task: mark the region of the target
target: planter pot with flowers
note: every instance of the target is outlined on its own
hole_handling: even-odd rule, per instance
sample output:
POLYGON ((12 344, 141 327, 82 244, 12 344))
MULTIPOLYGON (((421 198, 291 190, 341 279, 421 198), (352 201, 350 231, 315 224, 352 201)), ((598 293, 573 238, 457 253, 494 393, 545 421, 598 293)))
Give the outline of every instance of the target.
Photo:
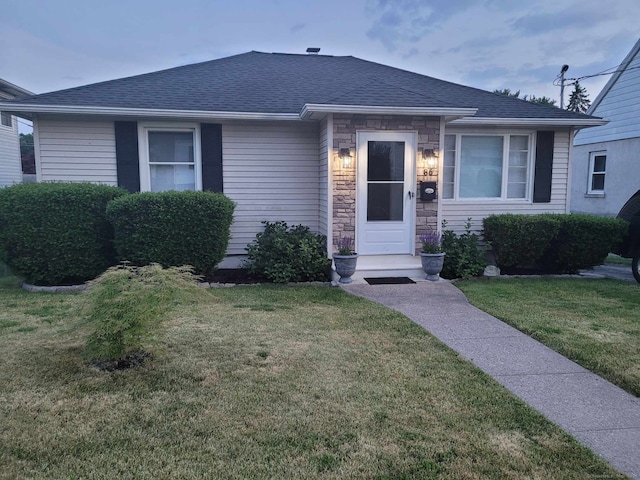
POLYGON ((441 234, 433 231, 431 231, 421 234, 420 239, 422 244, 421 259, 423 269, 426 274, 426 279, 432 281, 438 281, 440 278, 439 274, 443 270, 444 260, 446 253, 442 251, 442 241, 441 234))
POLYGON ((335 266, 336 272, 340 277, 339 283, 347 284, 352 282, 351 276, 355 273, 358 255, 353 249, 354 247, 354 239, 348 236, 341 236, 336 244, 337 252, 333 254, 333 258, 335 266))

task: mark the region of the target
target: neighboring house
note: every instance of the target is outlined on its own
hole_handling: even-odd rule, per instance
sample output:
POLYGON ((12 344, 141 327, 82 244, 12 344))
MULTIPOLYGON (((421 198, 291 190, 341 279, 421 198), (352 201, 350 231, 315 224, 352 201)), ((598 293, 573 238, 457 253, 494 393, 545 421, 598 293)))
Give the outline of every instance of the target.
MULTIPOLYGON (((22 182, 22 170, 20 149, 17 118, 8 112, 4 111, 0 107, 0 188, 22 182)), ((0 79, 0 101, 11 99, 24 96, 33 95, 32 93, 4 80, 0 79)))
POLYGON ((582 130, 576 134, 572 154, 571 211, 589 213, 615 217, 635 192, 640 191, 640 39, 638 41, 594 101, 588 112, 610 121, 605 125, 582 130))
POLYGON ((491 93, 351 57, 250 52, 232 57, 40 95, 2 105, 34 121, 37 180, 90 181, 122 186, 131 191, 203 189, 223 192, 237 204, 227 257, 221 266, 237 266, 265 220, 283 220, 291 224, 304 224, 328 237, 328 254, 340 235, 354 236, 359 257, 357 275, 378 276, 419 273, 419 235, 448 221, 448 227, 461 231, 468 216, 478 231, 485 215, 508 212, 532 213, 568 211, 569 152, 575 128, 602 125, 601 119, 491 93), (437 199, 421 200, 419 181, 434 181, 437 199))

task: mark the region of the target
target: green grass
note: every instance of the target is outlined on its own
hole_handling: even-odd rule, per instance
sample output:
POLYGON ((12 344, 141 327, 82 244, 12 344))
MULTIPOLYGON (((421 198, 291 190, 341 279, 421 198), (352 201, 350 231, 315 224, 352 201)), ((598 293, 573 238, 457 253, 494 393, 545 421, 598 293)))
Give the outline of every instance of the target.
POLYGON ((212 290, 172 311, 161 343, 153 349, 154 360, 142 367, 109 374, 83 363, 81 355, 88 333, 77 313, 85 295, 25 293, 6 281, 0 287, 0 304, 12 306, 0 309, 2 357, 0 368, 0 478, 150 478, 293 479, 308 478, 427 479, 624 478, 618 472, 405 317, 390 310, 331 288, 254 286, 212 290))
POLYGON ((630 266, 632 261, 630 258, 626 258, 613 254, 610 253, 605 260, 605 264, 623 265, 630 266))
POLYGON ((474 305, 524 332, 565 356, 623 388, 636 396, 640 396, 640 285, 633 283, 608 279, 524 279, 480 280, 455 283, 474 305))

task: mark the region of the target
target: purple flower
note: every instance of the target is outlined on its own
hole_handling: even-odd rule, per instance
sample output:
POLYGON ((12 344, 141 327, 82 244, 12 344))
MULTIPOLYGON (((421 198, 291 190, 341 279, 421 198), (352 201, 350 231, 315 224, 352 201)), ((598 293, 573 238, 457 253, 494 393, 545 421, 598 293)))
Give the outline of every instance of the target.
POLYGON ((441 243, 442 239, 441 234, 435 231, 428 231, 420 235, 420 240, 422 244, 422 253, 442 253, 442 245, 441 243))
POLYGON ((352 237, 346 235, 340 237, 336 243, 336 247, 339 255, 354 255, 354 241, 352 237))

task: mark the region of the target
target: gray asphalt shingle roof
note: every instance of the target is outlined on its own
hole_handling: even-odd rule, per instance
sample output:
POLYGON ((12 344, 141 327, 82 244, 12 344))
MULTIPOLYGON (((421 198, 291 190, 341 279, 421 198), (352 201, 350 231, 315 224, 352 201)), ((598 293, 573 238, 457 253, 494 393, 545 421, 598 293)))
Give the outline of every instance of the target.
POLYGON ((263 53, 253 51, 246 53, 201 63, 49 93, 19 99, 21 104, 82 106, 238 112, 281 113, 299 113, 305 104, 354 105, 411 107, 445 107, 478 108, 477 117, 514 118, 585 119, 590 117, 552 107, 539 105, 348 56, 340 56, 263 53))

